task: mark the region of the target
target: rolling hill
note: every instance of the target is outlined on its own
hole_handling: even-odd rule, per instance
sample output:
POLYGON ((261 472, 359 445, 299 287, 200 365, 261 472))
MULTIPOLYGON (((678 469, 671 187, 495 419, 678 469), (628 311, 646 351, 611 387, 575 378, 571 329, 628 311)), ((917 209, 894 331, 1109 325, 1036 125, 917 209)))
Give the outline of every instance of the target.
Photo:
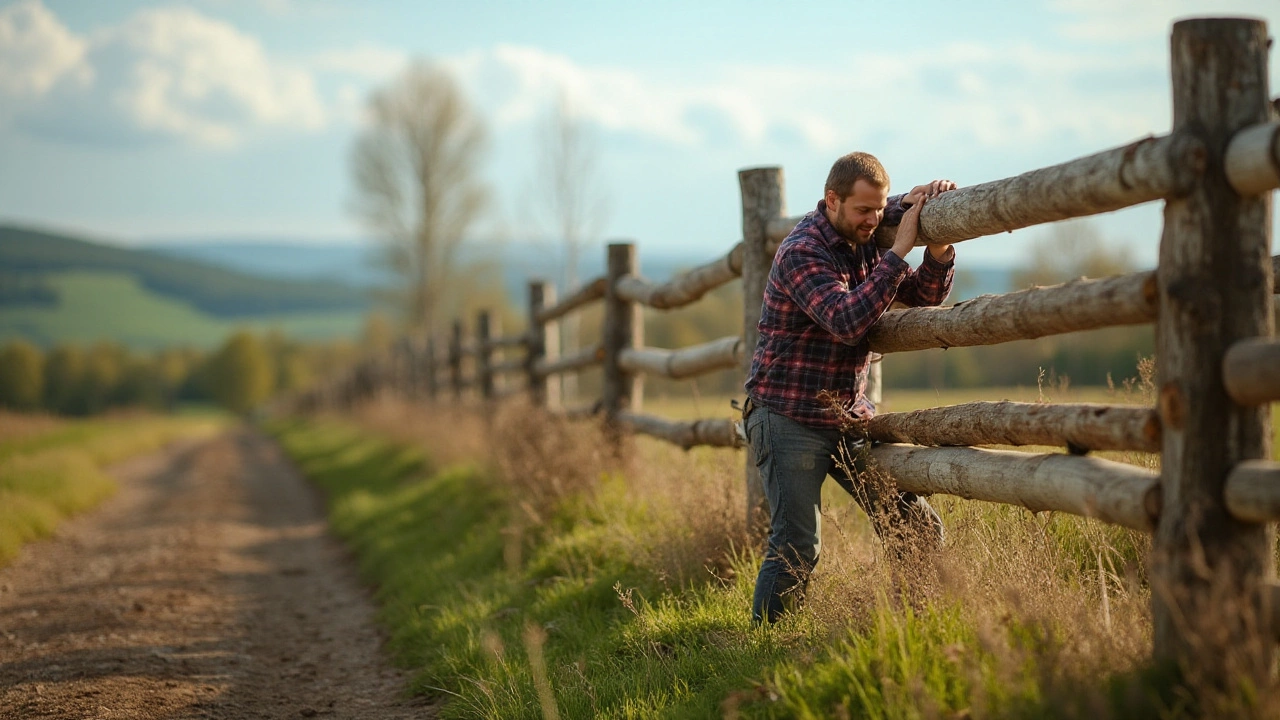
POLYGON ((60 342, 88 342, 101 339, 117 340, 139 349, 181 344, 208 346, 216 343, 236 327, 275 328, 299 338, 318 339, 355 335, 371 303, 365 290, 334 281, 268 278, 192 260, 95 243, 46 231, 0 225, 0 338, 21 337, 46 346, 60 342))

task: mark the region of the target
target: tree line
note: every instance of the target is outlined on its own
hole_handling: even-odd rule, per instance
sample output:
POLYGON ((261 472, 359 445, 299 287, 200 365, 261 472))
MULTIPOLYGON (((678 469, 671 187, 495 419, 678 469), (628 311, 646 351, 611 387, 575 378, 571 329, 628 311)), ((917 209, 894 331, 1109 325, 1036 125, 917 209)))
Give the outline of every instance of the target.
POLYGON ((168 412, 184 404, 215 404, 236 413, 247 413, 277 393, 303 390, 321 377, 353 362, 359 353, 355 342, 302 344, 275 332, 260 335, 245 331, 234 332, 217 349, 173 348, 152 352, 137 352, 117 342, 105 341, 87 345, 61 344, 46 350, 20 338, 0 345, 0 408, 20 412, 43 412, 73 416, 88 416, 119 408, 144 408, 168 412))

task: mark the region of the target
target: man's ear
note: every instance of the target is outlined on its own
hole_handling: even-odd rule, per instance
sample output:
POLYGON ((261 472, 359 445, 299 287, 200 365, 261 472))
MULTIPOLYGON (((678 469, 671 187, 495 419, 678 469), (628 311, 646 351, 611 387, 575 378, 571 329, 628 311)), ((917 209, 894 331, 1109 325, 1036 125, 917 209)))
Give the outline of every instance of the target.
POLYGON ((826 189, 824 192, 824 199, 827 206, 832 207, 838 202, 839 198, 836 192, 832 189, 826 189))

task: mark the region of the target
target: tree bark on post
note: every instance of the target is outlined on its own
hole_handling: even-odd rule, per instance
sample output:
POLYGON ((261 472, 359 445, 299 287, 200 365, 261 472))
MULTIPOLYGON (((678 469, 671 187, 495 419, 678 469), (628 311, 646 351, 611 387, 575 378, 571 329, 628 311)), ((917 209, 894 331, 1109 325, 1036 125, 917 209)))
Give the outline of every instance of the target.
POLYGON ((448 358, 450 373, 450 379, 454 400, 460 402, 462 394, 462 350, 463 328, 461 320, 453 320, 451 328, 450 341, 448 351, 448 358))
POLYGON ((476 372, 479 394, 482 400, 489 401, 494 398, 494 379, 492 367, 492 349, 490 341, 494 334, 492 330, 492 313, 485 308, 477 312, 476 372))
POLYGON ((1269 118, 1266 25, 1260 21, 1237 19, 1197 19, 1175 23, 1172 36, 1173 131, 1190 130, 1204 143, 1203 170, 1188 194, 1166 203, 1157 274, 1161 306, 1157 322, 1158 402, 1163 428, 1162 476, 1163 506, 1154 540, 1152 592, 1155 654, 1158 659, 1179 663, 1195 687, 1249 681, 1256 687, 1267 680, 1272 654, 1267 607, 1261 591, 1272 572, 1272 538, 1266 526, 1234 520, 1224 502, 1224 485, 1229 472, 1240 461, 1266 457, 1269 431, 1265 407, 1240 407, 1229 398, 1222 380, 1221 367, 1226 350, 1239 339, 1267 334, 1270 281, 1270 196, 1241 197, 1229 185, 1224 170, 1224 155, 1234 132, 1269 118))
POLYGON ((543 323, 537 319, 544 308, 554 305, 556 301, 555 287, 552 283, 543 281, 530 281, 529 288, 528 342, 526 360, 526 370, 532 405, 554 411, 561 407, 560 378, 553 375, 541 376, 536 370, 540 360, 551 361, 559 358, 559 322, 543 323))
POLYGON ((619 363, 619 356, 623 349, 643 346, 643 329, 642 308, 639 304, 618 297, 617 285, 619 278, 640 273, 635 243, 613 243, 608 246, 603 338, 604 359, 602 400, 608 428, 616 443, 620 443, 620 429, 617 422, 619 413, 628 410, 635 412, 641 411, 643 394, 642 377, 624 370, 619 363))
POLYGON ((438 389, 438 384, 436 360, 436 356, 437 350, 434 335, 429 335, 426 339, 426 346, 424 362, 425 380, 426 390, 429 401, 433 402, 437 399, 438 389))
MULTIPOLYGON (((742 264, 744 357, 742 368, 744 379, 749 375, 753 355, 759 336, 758 329, 765 288, 773 257, 769 251, 768 224, 785 215, 782 167, 764 167, 740 170, 739 175, 742 205, 743 231, 743 255, 742 264)), ((746 521, 751 529, 763 529, 768 513, 760 477, 751 453, 747 452, 745 461, 746 521)))

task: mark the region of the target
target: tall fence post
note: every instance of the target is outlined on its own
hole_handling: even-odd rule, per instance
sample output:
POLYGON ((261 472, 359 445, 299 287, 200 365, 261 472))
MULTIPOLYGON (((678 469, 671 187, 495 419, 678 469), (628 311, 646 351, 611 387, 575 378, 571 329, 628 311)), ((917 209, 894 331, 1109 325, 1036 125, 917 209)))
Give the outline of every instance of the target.
POLYGON ((603 338, 604 355, 602 400, 607 422, 612 428, 618 412, 629 409, 637 412, 641 407, 643 395, 642 379, 633 373, 626 372, 619 366, 619 354, 623 349, 643 346, 643 330, 642 309, 639 304, 618 297, 617 281, 624 276, 639 274, 636 245, 632 243, 613 243, 608 246, 603 338))
POLYGON ((1242 198, 1229 186, 1224 171, 1224 156, 1229 140, 1240 128, 1269 120, 1266 23, 1242 19, 1196 19, 1175 23, 1172 36, 1173 132, 1190 131, 1204 144, 1203 169, 1189 194, 1166 203, 1157 274, 1161 306, 1157 322, 1158 402, 1163 426, 1162 477, 1163 506, 1154 540, 1152 591, 1155 657, 1177 662, 1197 680, 1218 685, 1246 678, 1256 686, 1267 679, 1273 651, 1269 637, 1268 604, 1261 591, 1272 574, 1272 538, 1266 525, 1238 522, 1227 511, 1223 495, 1227 473, 1241 460, 1267 457, 1269 407, 1241 407, 1230 401, 1221 378, 1221 364, 1228 346, 1243 338, 1268 335, 1266 305, 1269 300, 1270 194, 1242 198))
MULTIPOLYGON (((758 329, 765 287, 772 264, 772 254, 768 252, 768 239, 767 228, 770 221, 785 215, 782 167, 763 167, 740 170, 739 175, 742 205, 743 231, 743 259, 742 264, 744 360, 742 369, 744 379, 749 375, 753 355, 759 336, 758 329)), ((746 514, 748 525, 755 528, 768 514, 760 476, 750 453, 746 453, 745 476, 747 505, 746 514)))
POLYGON ((526 360, 526 368, 531 403, 536 407, 542 407, 553 411, 560 409, 560 379, 556 376, 539 376, 535 368, 540 360, 553 360, 559 357, 559 322, 543 323, 537 319, 543 309, 555 303, 555 288, 553 284, 545 281, 530 281, 529 286, 529 330, 526 360))
POLYGON ((450 379, 454 400, 460 401, 462 394, 462 351, 463 329, 461 320, 456 320, 452 322, 448 356, 448 360, 450 372, 450 379))
POLYGON ((482 399, 488 401, 494 397, 494 378, 492 368, 492 347, 490 342, 493 334, 491 310, 483 309, 477 312, 475 370, 479 394, 482 399))
POLYGON ((425 367, 425 381, 427 396, 429 400, 433 402, 437 399, 438 391, 437 362, 437 351, 435 337, 433 334, 426 336, 426 346, 424 363, 425 367))

